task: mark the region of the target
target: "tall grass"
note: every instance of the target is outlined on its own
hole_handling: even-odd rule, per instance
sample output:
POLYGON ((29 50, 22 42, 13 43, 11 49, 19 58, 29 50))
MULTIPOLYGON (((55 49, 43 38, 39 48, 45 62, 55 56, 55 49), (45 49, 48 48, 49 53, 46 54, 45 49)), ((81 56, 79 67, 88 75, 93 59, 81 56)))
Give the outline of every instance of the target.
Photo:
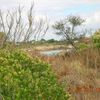
POLYGON ((94 49, 90 48, 92 49, 86 49, 81 51, 76 54, 76 53, 66 55, 66 56, 49 57, 42 57, 42 59, 46 61, 52 65, 52 68, 54 72, 55 72, 58 79, 60 83, 66 85, 66 86, 65 90, 70 92, 69 93, 72 95, 72 100, 99 100, 100 96, 100 65, 100 50, 98 49, 94 49))

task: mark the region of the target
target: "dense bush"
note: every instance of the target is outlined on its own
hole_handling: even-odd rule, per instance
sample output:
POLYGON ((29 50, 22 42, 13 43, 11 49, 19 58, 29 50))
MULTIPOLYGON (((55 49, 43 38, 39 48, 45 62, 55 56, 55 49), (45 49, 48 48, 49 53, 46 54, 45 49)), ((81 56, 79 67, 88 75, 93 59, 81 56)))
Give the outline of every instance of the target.
POLYGON ((81 44, 78 44, 78 49, 81 50, 87 49, 89 47, 88 44, 83 43, 79 43, 81 44))
POLYGON ((93 42, 95 47, 100 48, 100 30, 99 30, 95 32, 93 36, 93 42))
POLYGON ((68 100, 68 96, 64 91, 62 87, 58 84, 56 79, 54 75, 51 70, 49 65, 35 58, 32 58, 26 54, 20 51, 14 51, 10 52, 6 50, 2 50, 4 51, 0 51, 0 97, 1 97, 5 100, 68 100))

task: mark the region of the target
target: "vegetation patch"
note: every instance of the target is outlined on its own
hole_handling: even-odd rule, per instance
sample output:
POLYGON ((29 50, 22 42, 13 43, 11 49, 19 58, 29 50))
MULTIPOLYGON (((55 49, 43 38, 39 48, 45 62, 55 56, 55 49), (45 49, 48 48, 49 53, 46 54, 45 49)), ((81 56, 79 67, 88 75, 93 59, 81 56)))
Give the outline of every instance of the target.
POLYGON ((21 51, 13 51, 1 50, 0 53, 0 97, 4 99, 5 100, 68 100, 69 97, 68 94, 66 94, 62 87, 58 84, 56 79, 55 76, 51 70, 51 69, 50 65, 49 65, 44 62, 43 62, 36 58, 32 58, 25 53, 24 53, 21 51))
POLYGON ((100 30, 99 30, 95 32, 93 38, 93 42, 95 47, 100 48, 100 30))

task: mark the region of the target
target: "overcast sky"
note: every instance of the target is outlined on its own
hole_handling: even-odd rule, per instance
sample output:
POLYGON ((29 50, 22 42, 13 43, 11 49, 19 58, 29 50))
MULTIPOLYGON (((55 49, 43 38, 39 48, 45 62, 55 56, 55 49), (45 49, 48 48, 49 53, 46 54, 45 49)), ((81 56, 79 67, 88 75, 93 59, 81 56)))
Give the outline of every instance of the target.
MULTIPOLYGON (((85 25, 90 28, 99 28, 100 26, 100 0, 35 0, 35 9, 37 18, 40 17, 47 16, 51 23, 52 23, 60 19, 62 19, 66 17, 66 16, 71 14, 76 15, 80 15, 82 17, 86 19, 86 21, 85 25)), ((7 11, 5 10, 16 8, 19 4, 26 7, 27 8, 29 8, 29 6, 33 0, 0 0, 0 9, 4 11, 7 11)), ((53 33, 53 31, 49 31, 47 35, 46 36, 47 39, 52 38, 58 39, 59 37, 55 35, 51 34, 53 33)))

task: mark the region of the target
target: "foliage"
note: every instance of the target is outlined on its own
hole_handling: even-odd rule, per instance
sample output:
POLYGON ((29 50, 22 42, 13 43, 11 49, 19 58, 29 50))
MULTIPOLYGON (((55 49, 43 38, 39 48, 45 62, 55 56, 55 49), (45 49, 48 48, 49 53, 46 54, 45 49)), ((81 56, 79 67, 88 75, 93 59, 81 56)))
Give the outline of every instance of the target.
POLYGON ((57 42, 57 40, 51 39, 47 40, 48 43, 52 43, 57 42))
POLYGON ((87 49, 89 46, 88 45, 84 43, 82 43, 78 44, 79 51, 80 50, 87 49))
POLYGON ((93 36, 93 42, 95 47, 100 48, 100 30, 99 30, 95 32, 93 36))
POLYGON ((47 41, 44 39, 39 40, 42 42, 43 42, 47 41))
POLYGON ((69 15, 68 20, 72 26, 78 26, 82 24, 85 20, 84 20, 79 16, 70 16, 69 15))
POLYGON ((62 35, 68 42, 69 43, 75 47, 74 42, 74 41, 79 39, 80 37, 81 35, 82 37, 83 32, 82 34, 79 34, 79 32, 76 32, 75 28, 78 26, 81 26, 83 24, 84 20, 78 16, 69 16, 65 19, 55 23, 53 26, 53 28, 57 31, 55 33, 58 35, 62 35))
POLYGON ((64 91, 62 87, 58 84, 54 74, 53 74, 49 65, 43 62, 36 58, 32 58, 26 54, 21 51, 13 51, 1 50, 0 53, 0 92, 1 98, 2 96, 4 100, 68 100, 68 96, 64 91))

